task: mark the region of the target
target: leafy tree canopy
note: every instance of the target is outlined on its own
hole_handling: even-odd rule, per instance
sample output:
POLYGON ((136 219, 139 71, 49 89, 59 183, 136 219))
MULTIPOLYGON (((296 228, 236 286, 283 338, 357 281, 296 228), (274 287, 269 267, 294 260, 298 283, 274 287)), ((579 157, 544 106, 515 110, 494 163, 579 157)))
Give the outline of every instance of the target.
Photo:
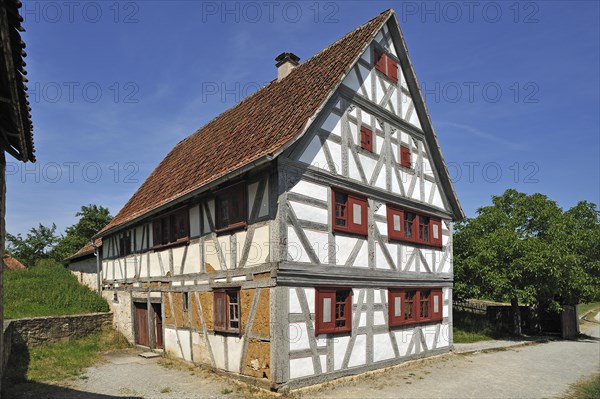
POLYGON ((77 252, 83 246, 90 241, 91 237, 108 224, 113 219, 108 209, 97 205, 90 205, 86 206, 82 206, 80 211, 75 214, 80 220, 75 224, 66 228, 65 235, 61 237, 58 243, 54 248, 52 252, 52 257, 58 261, 61 261, 77 252))
POLYGON ((477 217, 464 220, 457 224, 454 237, 455 297, 459 299, 480 298, 532 305, 537 304, 556 311, 563 305, 589 301, 600 296, 600 215, 595 204, 583 201, 564 213, 554 201, 541 194, 528 195, 509 188, 503 195, 492 197, 492 205, 477 209, 477 217))
POLYGON ((58 242, 59 238, 55 233, 56 229, 55 223, 50 227, 39 224, 38 228, 32 227, 24 238, 21 234, 13 235, 8 232, 6 236, 7 242, 7 252, 9 252, 16 258, 28 267, 33 267, 40 259, 46 259, 50 257, 49 253, 53 246, 58 242))

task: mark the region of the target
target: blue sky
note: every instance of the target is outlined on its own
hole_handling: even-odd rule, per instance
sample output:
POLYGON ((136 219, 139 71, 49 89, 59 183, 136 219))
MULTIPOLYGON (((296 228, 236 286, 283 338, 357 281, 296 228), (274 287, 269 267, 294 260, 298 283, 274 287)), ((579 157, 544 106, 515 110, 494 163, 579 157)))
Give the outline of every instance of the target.
POLYGON ((28 77, 38 163, 25 165, 7 159, 7 231, 24 234, 32 225, 56 223, 59 231, 76 222, 75 214, 81 205, 93 203, 105 206, 115 215, 151 171, 176 143, 276 76, 274 58, 283 51, 292 51, 304 60, 387 8, 395 9, 447 163, 466 216, 474 216, 477 208, 489 203, 490 197, 512 187, 528 193, 542 192, 567 209, 581 199, 600 203, 600 27, 600 10, 598 1, 477 1, 473 2, 373 1, 276 1, 272 2, 160 1, 24 1, 24 19, 28 77))

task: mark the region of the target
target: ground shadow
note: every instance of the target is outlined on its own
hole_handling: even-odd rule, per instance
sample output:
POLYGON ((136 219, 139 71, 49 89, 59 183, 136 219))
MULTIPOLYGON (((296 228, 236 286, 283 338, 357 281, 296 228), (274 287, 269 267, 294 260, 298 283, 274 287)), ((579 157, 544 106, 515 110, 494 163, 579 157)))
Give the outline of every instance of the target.
POLYGON ((1 398, 22 399, 106 399, 115 398, 140 399, 143 397, 133 396, 116 396, 86 392, 64 387, 34 382, 27 382, 13 385, 4 390, 1 398))
POLYGON ((30 353, 26 344, 23 340, 20 334, 14 332, 10 325, 4 330, 4 339, 7 344, 4 348, 8 350, 8 359, 6 365, 2 383, 2 390, 0 398, 13 399, 101 399, 120 398, 137 399, 142 397, 128 396, 115 396, 85 392, 65 387, 28 381, 27 378, 27 373, 30 363, 30 353))

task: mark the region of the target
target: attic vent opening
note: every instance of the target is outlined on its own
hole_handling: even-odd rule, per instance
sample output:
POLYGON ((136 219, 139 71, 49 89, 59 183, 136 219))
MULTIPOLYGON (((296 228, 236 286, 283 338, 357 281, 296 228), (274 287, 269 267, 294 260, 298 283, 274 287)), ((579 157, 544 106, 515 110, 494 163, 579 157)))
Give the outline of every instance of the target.
POLYGON ((293 69, 299 65, 300 58, 294 54, 289 52, 284 52, 275 58, 278 76, 277 77, 278 81, 279 81, 286 77, 293 69))

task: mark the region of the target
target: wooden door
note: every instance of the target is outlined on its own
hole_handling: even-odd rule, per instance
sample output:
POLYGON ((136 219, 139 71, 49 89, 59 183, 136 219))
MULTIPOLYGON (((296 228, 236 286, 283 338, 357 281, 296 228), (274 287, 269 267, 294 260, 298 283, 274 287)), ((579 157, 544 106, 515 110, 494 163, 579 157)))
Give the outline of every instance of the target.
POLYGON ((153 303, 152 306, 154 311, 155 329, 155 335, 156 339, 155 348, 164 348, 163 340, 162 317, 162 312, 161 304, 153 303))
POLYGON ((134 302, 135 312, 135 343, 141 345, 146 346, 150 346, 149 334, 148 325, 148 308, 147 303, 134 302))

